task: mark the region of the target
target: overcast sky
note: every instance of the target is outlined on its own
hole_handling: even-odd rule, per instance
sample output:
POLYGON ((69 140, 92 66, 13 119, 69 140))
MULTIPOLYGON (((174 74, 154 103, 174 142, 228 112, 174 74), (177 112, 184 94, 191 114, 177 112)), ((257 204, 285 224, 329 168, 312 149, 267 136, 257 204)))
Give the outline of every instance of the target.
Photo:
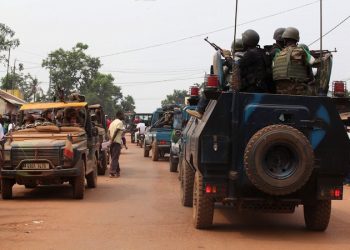
MULTIPOLYGON (((131 95, 135 98, 137 112, 151 112, 160 106, 160 101, 177 89, 187 89, 194 83, 203 81, 204 72, 209 70, 214 50, 203 41, 206 33, 216 30, 224 29, 208 35, 210 40, 225 48, 229 48, 233 39, 235 0, 101 0, 97 1, 87 0, 62 0, 58 1, 46 0, 2 0, 0 6, 0 21, 13 29, 22 44, 12 54, 12 65, 15 58, 24 64, 27 72, 37 76, 44 90, 48 85, 48 72, 40 67, 42 60, 49 52, 59 48, 70 49, 79 41, 89 45, 88 53, 93 56, 101 56, 102 67, 101 72, 110 73, 114 76, 124 95, 131 95), (177 42, 144 50, 119 54, 117 53, 182 39, 201 34, 203 35, 177 42)), ((260 35, 260 45, 273 44, 272 36, 275 28, 293 26, 300 30, 301 43, 309 44, 319 37, 319 1, 308 0, 244 0, 240 0, 239 5, 238 23, 242 24, 258 18, 271 15, 271 17, 246 24, 238 26, 237 33, 239 37, 245 29, 255 29, 260 35), (286 11, 309 3, 313 4, 286 13, 286 11)), ((350 31, 350 19, 324 38, 324 48, 332 50, 336 47, 339 52, 334 55, 333 80, 350 79, 349 65, 350 51, 347 45, 350 31)), ((323 0, 324 10, 324 32, 326 32, 350 15, 350 0, 323 0)), ((0 77, 4 76, 6 68, 0 65, 0 77)), ((310 49, 319 49, 319 43, 315 43, 310 49)))

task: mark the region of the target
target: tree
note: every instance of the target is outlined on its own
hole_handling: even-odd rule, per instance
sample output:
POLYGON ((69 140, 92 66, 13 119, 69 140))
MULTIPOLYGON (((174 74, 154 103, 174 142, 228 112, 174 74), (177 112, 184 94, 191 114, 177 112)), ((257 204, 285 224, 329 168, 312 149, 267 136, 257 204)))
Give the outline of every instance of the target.
POLYGON ((7 61, 6 56, 7 55, 1 55, 2 52, 6 51, 6 53, 9 49, 13 49, 19 46, 20 42, 19 39, 15 39, 14 37, 15 33, 11 28, 6 25, 2 23, 0 23, 0 62, 7 61))
POLYGON ((88 49, 88 45, 82 43, 78 43, 70 50, 64 50, 61 48, 50 53, 47 58, 43 60, 42 65, 44 67, 50 71, 51 80, 52 84, 47 92, 52 96, 59 89, 63 89, 66 96, 77 91, 83 94, 88 93, 91 84, 98 74, 98 70, 101 66, 99 58, 92 57, 86 54, 86 50, 88 49))
POLYGON ((35 101, 41 101, 45 100, 45 97, 43 91, 40 87, 39 84, 38 79, 30 74, 29 73, 25 75, 20 71, 19 72, 19 73, 12 72, 1 79, 3 89, 18 89, 22 92, 23 96, 23 99, 28 102, 35 101))
POLYGON ((131 112, 131 113, 135 111, 135 103, 133 97, 129 95, 128 95, 122 99, 119 107, 123 112, 131 112))
POLYGON ((98 103, 102 105, 106 114, 110 116, 114 116, 117 109, 117 105, 121 102, 122 96, 121 88, 115 85, 113 76, 109 74, 108 75, 100 73, 97 73, 96 77, 92 81, 89 86, 89 90, 84 93, 87 101, 90 104, 94 104, 98 103))
POLYGON ((186 90, 174 90, 173 94, 169 95, 166 96, 166 99, 162 100, 161 103, 162 106, 170 104, 176 104, 181 105, 185 104, 185 97, 188 96, 188 91, 186 90))

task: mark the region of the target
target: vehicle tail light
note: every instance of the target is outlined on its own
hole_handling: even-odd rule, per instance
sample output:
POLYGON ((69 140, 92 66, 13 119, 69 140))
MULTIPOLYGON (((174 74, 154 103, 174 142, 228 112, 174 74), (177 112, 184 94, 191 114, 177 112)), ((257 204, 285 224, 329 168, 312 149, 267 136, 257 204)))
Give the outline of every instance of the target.
POLYGON ((166 141, 162 140, 161 141, 160 140, 158 144, 162 145, 166 145, 168 143, 166 141))
POLYGON ((210 184, 206 184, 205 188, 205 192, 208 194, 216 194, 218 190, 217 186, 215 185, 210 184))
POLYGON ((210 194, 211 192, 212 194, 212 188, 210 184, 207 184, 205 190, 205 192, 210 194))
POLYGON ((343 81, 334 81, 333 84, 333 95, 336 96, 342 97, 345 96, 346 90, 346 83, 343 81))
POLYGON ((199 96, 199 87, 197 86, 191 86, 190 89, 189 93, 190 91, 190 95, 191 97, 198 96, 199 96))
POLYGON ((342 196, 343 192, 342 188, 338 187, 340 188, 335 188, 331 189, 331 197, 335 199, 342 199, 342 196))

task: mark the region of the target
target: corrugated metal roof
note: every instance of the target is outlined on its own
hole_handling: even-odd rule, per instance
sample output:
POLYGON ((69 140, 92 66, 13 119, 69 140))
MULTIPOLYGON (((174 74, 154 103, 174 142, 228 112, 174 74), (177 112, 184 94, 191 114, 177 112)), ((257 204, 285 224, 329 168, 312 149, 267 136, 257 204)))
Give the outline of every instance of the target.
POLYGON ((14 105, 18 105, 18 106, 22 105, 26 103, 25 101, 11 94, 6 92, 6 91, 0 89, 0 98, 1 98, 10 103, 14 105))

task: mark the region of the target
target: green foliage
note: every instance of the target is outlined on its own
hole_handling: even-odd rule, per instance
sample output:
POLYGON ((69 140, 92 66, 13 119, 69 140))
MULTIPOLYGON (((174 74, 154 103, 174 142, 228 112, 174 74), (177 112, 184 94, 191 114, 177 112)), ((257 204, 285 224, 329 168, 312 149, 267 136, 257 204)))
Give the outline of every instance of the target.
POLYGON ((2 55, 1 53, 5 51, 7 52, 10 48, 11 49, 18 47, 20 43, 19 39, 15 39, 14 37, 15 33, 11 28, 6 25, 2 23, 0 23, 0 62, 5 61, 6 59, 6 55, 2 55))
POLYGON ((173 94, 169 95, 167 95, 166 99, 162 100, 161 103, 162 106, 170 104, 174 104, 183 105, 185 104, 185 97, 188 96, 188 91, 186 90, 174 90, 173 94))
POLYGON ((114 117, 117 109, 117 105, 120 101, 122 97, 121 88, 115 85, 114 84, 114 79, 112 75, 108 74, 109 75, 99 73, 98 72, 96 76, 89 85, 89 88, 81 92, 86 98, 89 104, 93 104, 100 103, 104 108, 105 113, 111 117, 114 117))
POLYGON ((48 92, 51 97, 55 93, 57 89, 63 89, 66 96, 72 93, 77 91, 81 93, 86 93, 88 90, 92 82, 96 77, 99 69, 101 65, 99 58, 96 58, 89 56, 85 53, 88 48, 88 45, 81 43, 77 43, 75 47, 72 48, 72 50, 64 50, 61 48, 50 53, 47 58, 43 60, 42 66, 50 71, 52 85, 48 92))
POLYGON ((30 74, 29 73, 25 75, 21 72, 17 73, 11 72, 11 73, 7 75, 1 79, 2 87, 2 89, 18 89, 22 92, 23 96, 23 99, 28 102, 35 101, 42 101, 46 98, 42 90, 39 85, 38 79, 30 74))
POLYGON ((135 110, 135 104, 134 100, 132 96, 129 95, 125 97, 121 100, 119 107, 123 112, 134 112, 135 110))

